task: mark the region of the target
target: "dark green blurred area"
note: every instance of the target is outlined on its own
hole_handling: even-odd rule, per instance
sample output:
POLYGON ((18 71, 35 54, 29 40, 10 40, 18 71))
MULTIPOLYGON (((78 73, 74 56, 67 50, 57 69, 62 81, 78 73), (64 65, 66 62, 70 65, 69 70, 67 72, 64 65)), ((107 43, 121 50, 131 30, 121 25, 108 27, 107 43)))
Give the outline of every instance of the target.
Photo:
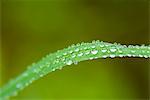
MULTIPOLYGON (((2 25, 1 35, 2 47, 0 49, 2 56, 2 66, 0 66, 2 78, 1 77, 2 86, 10 79, 18 75, 25 70, 27 66, 34 62, 37 62, 42 57, 49 53, 66 47, 72 44, 83 42, 89 42, 93 40, 100 40, 110 42, 116 42, 124 44, 150 44, 148 24, 149 13, 148 0, 79 0, 3 0, 2 3, 1 15, 2 19, 1 25, 2 25)), ((63 99, 111 99, 111 100, 118 99, 139 99, 143 99, 147 100, 149 95, 148 91, 149 79, 148 75, 149 71, 149 60, 142 58, 118 58, 112 59, 108 58, 82 62, 77 65, 72 65, 65 68, 49 74, 41 79, 35 82, 24 90, 16 97, 12 99, 23 99, 27 100, 34 99, 52 99, 50 100, 63 99)))

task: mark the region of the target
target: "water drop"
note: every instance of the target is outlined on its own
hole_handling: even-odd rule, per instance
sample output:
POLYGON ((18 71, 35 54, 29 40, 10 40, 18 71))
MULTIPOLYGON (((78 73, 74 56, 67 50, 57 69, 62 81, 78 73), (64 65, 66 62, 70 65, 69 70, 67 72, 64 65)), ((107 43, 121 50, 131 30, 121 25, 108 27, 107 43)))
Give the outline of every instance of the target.
POLYGON ((24 73, 23 76, 26 77, 29 75, 26 73, 24 73))
POLYGON ((96 39, 96 43, 99 43, 101 41, 97 40, 96 39))
POLYGON ((117 49, 113 48, 111 48, 110 51, 113 52, 117 51, 117 49))
POLYGON ((59 58, 61 56, 57 55, 56 58, 59 58))
POLYGON ((78 55, 79 57, 83 55, 83 53, 79 53, 78 55))
POLYGON ((65 58, 60 59, 63 61, 65 61, 65 58))
POLYGON ((74 52, 72 50, 68 52, 70 53, 70 54, 74 52))
POLYGON ((119 57, 123 57, 125 55, 121 55, 120 53, 119 57))
POLYGON ((80 46, 80 43, 77 43, 76 46, 80 46))
POLYGON ((113 58, 116 56, 112 54, 111 53, 110 57, 113 58))
POLYGON ((64 55, 64 56, 68 54, 66 52, 62 54, 64 55))
POLYGON ((103 55, 102 58, 107 58, 107 55, 103 55))
POLYGON ((135 51, 133 50, 131 50, 131 53, 135 53, 135 51))
POLYGON ((99 57, 94 57, 94 59, 97 59, 99 57))
POLYGON ((38 76, 42 77, 45 75, 41 74, 38 76))
POLYGON ((103 47, 105 46, 101 44, 101 45, 98 46, 103 47))
POLYGON ((22 86, 22 84, 18 83, 16 86, 16 88, 21 88, 22 86))
POLYGON ((53 68, 52 67, 51 71, 55 71, 57 69, 53 68))
POLYGON ((91 48, 95 48, 94 44, 93 46, 92 44, 91 48))
POLYGON ((72 62, 76 65, 79 63, 76 61, 72 62))
POLYGON ((88 49, 86 48, 88 47, 84 47, 84 50, 88 49))
POLYGON ((122 51, 120 50, 117 52, 122 53, 122 51))
POLYGON ((93 40, 92 43, 95 43, 97 41, 93 40))
POLYGON ((26 84, 25 82, 25 86, 28 86, 29 85, 28 81, 26 84))
POLYGON ((86 56, 87 55, 91 53, 88 51, 85 52, 86 56))
POLYGON ((72 44, 71 47, 75 47, 75 44, 72 44))
POLYGON ((79 48, 77 48, 73 51, 78 52, 79 50, 79 48))
POLYGON ((60 70, 64 67, 60 67, 58 69, 60 70))
POLYGON ((91 57, 88 59, 92 60, 95 58, 91 57))
POLYGON ((144 49, 143 51, 142 49, 142 53, 145 53, 144 49))
POLYGON ((44 66, 40 66, 41 70, 44 66))
POLYGON ((71 57, 74 58, 77 56, 74 54, 73 53, 71 57))
POLYGON ((40 71, 36 68, 34 69, 33 70, 34 73, 38 73, 40 71))
POLYGON ((66 62, 67 65, 71 65, 73 62, 70 60, 66 62))
POLYGON ((131 55, 134 57, 136 57, 136 55, 131 55))
POLYGON ((94 50, 90 52, 95 55, 96 54, 98 53, 98 50, 94 50))
POLYGON ((131 54, 127 54, 128 58, 129 57, 133 56, 131 54))
POLYGON ((148 58, 148 56, 146 55, 143 56, 146 58, 148 58))
POLYGON ((100 51, 104 53, 108 50, 104 49, 102 50, 100 51))

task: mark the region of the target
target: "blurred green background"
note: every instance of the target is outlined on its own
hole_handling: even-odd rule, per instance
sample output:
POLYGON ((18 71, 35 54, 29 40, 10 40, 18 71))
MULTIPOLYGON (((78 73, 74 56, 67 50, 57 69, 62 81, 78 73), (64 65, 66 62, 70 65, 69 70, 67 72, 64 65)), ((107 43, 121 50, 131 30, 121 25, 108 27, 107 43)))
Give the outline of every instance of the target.
MULTIPOLYGON (((100 40, 110 42, 116 42, 124 44, 148 44, 150 43, 148 27, 149 9, 148 0, 2 0, 1 8, 1 45, 0 49, 2 58, 0 66, 1 78, 1 86, 5 84, 10 79, 18 75, 25 70, 28 65, 39 60, 42 57, 49 53, 66 47, 72 44, 83 42, 89 42, 93 40, 100 40)), ((135 99, 144 100, 148 100, 149 93, 148 92, 149 78, 148 76, 149 60, 142 58, 116 58, 112 59, 108 58, 82 62, 77 65, 72 65, 61 70, 51 73, 35 82, 33 84, 26 88, 15 97, 13 99, 21 100, 42 99, 40 100, 48 99, 52 100, 73 99, 91 99, 89 100, 98 99, 109 99, 113 100, 116 99, 123 100, 121 99, 131 100, 135 99)))

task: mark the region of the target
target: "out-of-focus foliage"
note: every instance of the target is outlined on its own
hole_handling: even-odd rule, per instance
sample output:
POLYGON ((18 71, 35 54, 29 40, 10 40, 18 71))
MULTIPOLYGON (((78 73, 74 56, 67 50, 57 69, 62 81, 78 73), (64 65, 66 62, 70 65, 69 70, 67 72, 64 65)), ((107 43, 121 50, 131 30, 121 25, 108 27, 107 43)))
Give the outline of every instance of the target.
MULTIPOLYGON (((2 61, 3 67, 1 71, 3 76, 1 80, 3 84, 13 77, 17 76, 20 73, 25 70, 28 65, 39 60, 43 56, 49 53, 65 47, 71 44, 84 41, 89 41, 96 39, 112 42, 119 42, 125 44, 144 44, 149 43, 148 32, 148 1, 144 0, 133 0, 135 1, 127 0, 70 0, 2 0, 2 34, 1 32, 2 39, 2 54, 3 58, 2 61)), ((14 99, 33 99, 37 98, 40 99, 44 98, 57 99, 94 99, 111 98, 109 99, 121 98, 125 99, 132 98, 140 99, 141 98, 148 98, 148 60, 136 58, 130 58, 120 59, 116 58, 114 59, 103 59, 95 60, 88 62, 83 62, 78 65, 73 65, 70 67, 65 68, 61 71, 57 71, 48 75, 42 79, 37 81, 32 85, 27 88, 14 99)))

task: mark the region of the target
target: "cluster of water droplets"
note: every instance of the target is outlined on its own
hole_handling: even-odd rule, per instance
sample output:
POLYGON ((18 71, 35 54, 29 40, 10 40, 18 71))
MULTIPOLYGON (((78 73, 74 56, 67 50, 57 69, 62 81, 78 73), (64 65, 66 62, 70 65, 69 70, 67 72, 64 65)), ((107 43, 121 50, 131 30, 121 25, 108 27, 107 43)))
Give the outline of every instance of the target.
MULTIPOLYGON (((45 57, 39 62, 35 64, 34 62, 30 67, 29 67, 27 71, 23 73, 21 77, 25 78, 23 79, 28 79, 30 76, 31 74, 32 78, 31 78, 25 82, 18 82, 17 83, 15 88, 19 90, 21 90, 25 87, 27 86, 40 77, 42 77, 48 73, 56 70, 57 69, 62 69, 63 66, 67 65, 76 64, 74 65, 78 64, 78 62, 85 60, 90 60, 100 58, 104 58, 111 57, 109 58, 122 57, 142 57, 149 58, 150 56, 150 46, 144 46, 146 45, 139 46, 135 46, 131 45, 127 46, 126 45, 122 45, 115 43, 113 44, 100 41, 92 41, 92 43, 83 43, 74 45, 74 44, 67 48, 62 50, 58 50, 56 53, 50 54, 45 57)), ((15 91, 14 90, 13 95, 15 95, 18 93, 15 91)), ((16 83, 13 81, 9 83, 12 84, 16 83)), ((17 80, 17 79, 15 80, 16 82, 17 80)), ((18 80, 19 81, 19 78, 18 80)))

